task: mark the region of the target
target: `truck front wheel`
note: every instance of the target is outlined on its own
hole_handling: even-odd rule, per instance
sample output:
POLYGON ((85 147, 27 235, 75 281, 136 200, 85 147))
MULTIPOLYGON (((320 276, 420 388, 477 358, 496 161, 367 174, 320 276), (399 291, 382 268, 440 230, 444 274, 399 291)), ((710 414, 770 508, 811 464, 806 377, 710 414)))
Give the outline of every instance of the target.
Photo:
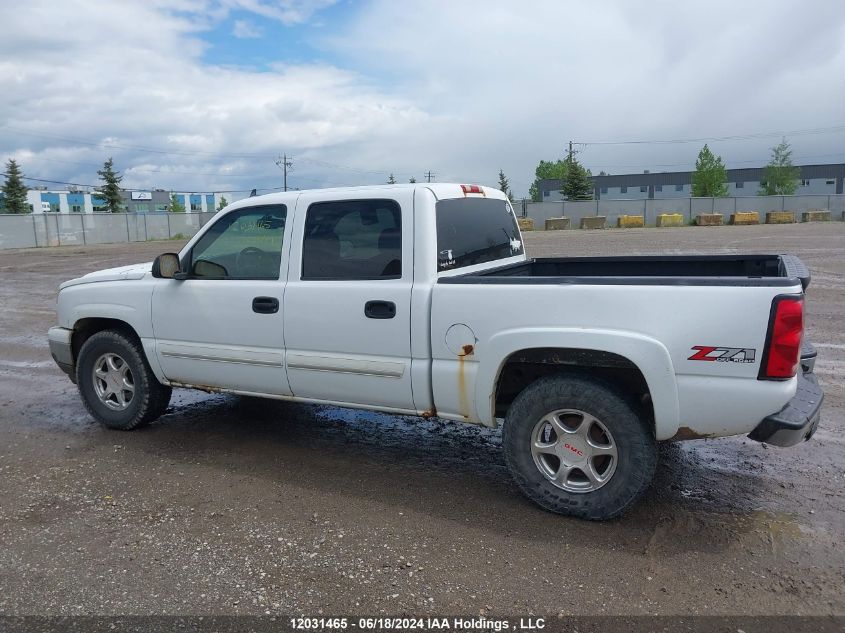
POLYGON ((147 425, 164 413, 170 401, 171 387, 160 384, 152 371, 137 340, 119 331, 107 330, 96 333, 86 340, 80 350, 76 365, 77 384, 85 407, 94 418, 109 428, 119 430, 131 430, 147 425))
POLYGON ((651 482, 657 462, 656 442, 648 424, 625 399, 610 386, 597 380, 564 376, 550 376, 537 381, 522 391, 509 408, 503 430, 503 445, 507 463, 514 480, 523 493, 546 510, 590 520, 605 520, 622 515, 645 491, 651 482))

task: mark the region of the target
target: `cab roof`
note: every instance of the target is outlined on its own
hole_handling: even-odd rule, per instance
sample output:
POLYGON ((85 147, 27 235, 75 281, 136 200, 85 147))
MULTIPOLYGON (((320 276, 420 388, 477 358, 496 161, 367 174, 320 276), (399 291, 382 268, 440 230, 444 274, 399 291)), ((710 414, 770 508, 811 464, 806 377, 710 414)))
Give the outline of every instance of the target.
POLYGON ((347 193, 354 193, 358 195, 369 191, 381 195, 391 191, 403 191, 419 189, 428 189, 433 193, 436 199, 446 199, 468 197, 485 197, 497 199, 506 199, 505 194, 496 188, 480 185, 474 185, 451 183, 429 183, 411 183, 368 185, 362 186, 301 190, 270 193, 238 200, 227 207, 236 208, 258 204, 291 203, 301 195, 307 195, 318 194, 333 197, 347 193), (467 193, 463 191, 468 187, 473 187, 473 193, 467 193))

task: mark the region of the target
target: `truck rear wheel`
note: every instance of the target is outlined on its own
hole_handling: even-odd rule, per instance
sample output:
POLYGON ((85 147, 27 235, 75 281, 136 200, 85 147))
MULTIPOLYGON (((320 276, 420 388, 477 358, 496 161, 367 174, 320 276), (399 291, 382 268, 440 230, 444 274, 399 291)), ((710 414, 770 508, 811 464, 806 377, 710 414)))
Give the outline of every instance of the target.
POLYGON ((514 480, 523 493, 546 510, 590 520, 607 520, 621 515, 646 491, 653 477, 657 460, 656 442, 648 424, 624 398, 608 385, 596 380, 564 376, 552 376, 538 380, 520 393, 509 409, 503 430, 503 446, 507 463, 514 480))
POLYGON ((139 342, 134 338, 116 330, 104 330, 93 335, 81 346, 76 365, 77 384, 85 407, 94 418, 109 428, 119 430, 132 430, 147 425, 162 415, 168 406, 171 395, 171 388, 158 382, 147 361, 139 342))

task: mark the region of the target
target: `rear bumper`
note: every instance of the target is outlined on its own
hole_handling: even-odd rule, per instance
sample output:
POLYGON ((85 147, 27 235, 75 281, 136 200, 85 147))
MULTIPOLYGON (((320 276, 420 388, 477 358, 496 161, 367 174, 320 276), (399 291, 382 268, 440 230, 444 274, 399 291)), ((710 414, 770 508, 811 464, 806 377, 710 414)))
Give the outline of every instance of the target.
POLYGON ((48 330, 48 338, 51 355, 56 363, 70 378, 75 383, 75 369, 71 342, 72 334, 72 330, 60 327, 53 327, 48 330))
POLYGON ((798 387, 795 395, 780 412, 768 416, 748 435, 750 439, 779 446, 791 446, 810 439, 818 427, 824 394, 812 372, 816 355, 815 349, 807 343, 802 349, 801 366, 802 371, 798 376, 798 387))

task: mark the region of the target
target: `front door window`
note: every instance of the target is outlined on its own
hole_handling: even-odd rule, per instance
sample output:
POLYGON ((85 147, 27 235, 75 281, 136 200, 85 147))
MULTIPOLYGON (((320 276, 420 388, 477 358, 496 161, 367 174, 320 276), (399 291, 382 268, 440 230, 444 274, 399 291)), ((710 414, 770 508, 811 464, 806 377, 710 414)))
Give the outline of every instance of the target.
POLYGON ((212 225, 194 246, 189 256, 191 276, 197 278, 230 279, 279 279, 282 244, 287 210, 285 205, 267 205, 230 212, 212 225))

